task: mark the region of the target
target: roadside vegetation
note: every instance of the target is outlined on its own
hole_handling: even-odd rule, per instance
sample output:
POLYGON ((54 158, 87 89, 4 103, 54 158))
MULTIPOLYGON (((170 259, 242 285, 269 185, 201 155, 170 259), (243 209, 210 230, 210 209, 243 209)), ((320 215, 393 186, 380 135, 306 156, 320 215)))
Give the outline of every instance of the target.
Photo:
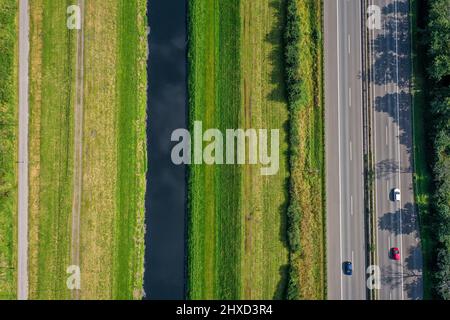
POLYGON ((450 44, 450 18, 448 14, 449 6, 448 1, 444 0, 429 1, 415 0, 413 4, 414 52, 414 102, 415 160, 416 174, 415 179, 416 197, 420 212, 422 245, 424 253, 425 294, 425 298, 450 299, 450 151, 450 44))
POLYGON ((11 300, 16 298, 16 222, 17 170, 16 166, 17 160, 17 90, 18 86, 17 79, 17 42, 18 36, 17 21, 18 6, 16 0, 0 0, 0 261, 0 300, 11 300))
POLYGON ((289 189, 288 226, 287 230, 289 242, 290 258, 289 278, 287 294, 287 299, 326 299, 325 278, 325 269, 324 170, 324 121, 323 98, 322 59, 323 54, 322 35, 322 1, 311 0, 307 1, 287 0, 286 24, 284 33, 285 45, 285 78, 289 108, 289 162, 290 172, 289 189))
MULTIPOLYGON (((85 1, 84 44, 83 163, 80 227, 80 255, 81 289, 77 297, 81 299, 140 299, 142 295, 144 242, 144 205, 146 158, 145 120, 146 116, 146 71, 147 39, 146 0, 126 1, 106 0, 102 1, 85 1)), ((38 0, 30 2, 31 26, 30 163, 30 299, 72 299, 75 295, 66 286, 67 275, 66 270, 72 263, 72 214, 74 179, 74 123, 75 79, 78 73, 76 64, 77 44, 77 31, 66 28, 66 9, 73 1, 38 0)))
POLYGON ((291 0, 262 1, 236 0, 232 1, 192 0, 189 4, 188 27, 189 64, 188 81, 190 124, 192 130, 194 121, 203 121, 203 129, 218 128, 222 131, 229 128, 259 128, 280 130, 280 170, 276 176, 260 176, 260 165, 225 166, 190 165, 189 171, 188 260, 188 299, 285 299, 288 286, 297 292, 288 296, 294 299, 320 299, 325 297, 323 207, 323 130, 321 38, 321 5, 311 1, 296 1, 299 20, 291 21, 294 38, 290 61, 286 61, 285 32, 287 8, 291 0), (289 166, 294 170, 289 179, 289 166), (286 77, 289 68, 293 76, 286 77), (292 204, 287 215, 289 200, 292 204))

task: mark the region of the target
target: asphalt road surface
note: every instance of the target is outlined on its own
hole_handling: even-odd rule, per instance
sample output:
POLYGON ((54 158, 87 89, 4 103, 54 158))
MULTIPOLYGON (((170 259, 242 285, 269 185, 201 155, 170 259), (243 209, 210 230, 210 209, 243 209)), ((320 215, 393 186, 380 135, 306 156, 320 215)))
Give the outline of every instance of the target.
POLYGON ((29 78, 28 80, 29 58, 29 27, 28 0, 20 0, 19 5, 19 102, 19 139, 18 162, 18 259, 17 282, 17 296, 19 300, 26 300, 28 297, 28 123, 29 117, 28 94, 29 78))
POLYGON ((419 237, 418 217, 414 202, 413 178, 412 103, 410 92, 411 70, 411 47, 408 0, 372 0, 370 4, 378 6, 381 10, 381 29, 371 31, 369 37, 369 53, 371 76, 369 81, 372 99, 373 123, 372 127, 375 165, 376 210, 377 222, 377 258, 381 273, 381 288, 378 299, 387 300, 421 299, 423 295, 422 272, 422 258, 419 237), (400 249, 401 261, 394 261, 390 255, 391 247, 400 249), (401 190, 401 202, 394 202, 393 191, 396 187, 401 190))
POLYGON ((339 0, 335 1, 324 1, 325 53, 325 94, 326 116, 326 131, 327 211, 328 294, 328 298, 334 300, 349 300, 366 299, 366 247, 364 227, 363 134, 362 99, 362 81, 361 77, 362 67, 361 31, 362 27, 361 14, 361 2, 356 0, 339 0), (343 264, 346 260, 353 263, 353 276, 343 275, 343 264))
MULTIPOLYGON (((368 65, 369 109, 373 116, 372 141, 375 164, 375 187, 376 233, 376 262, 380 269, 380 288, 377 297, 383 300, 421 299, 423 295, 422 264, 417 213, 414 202, 413 183, 412 126, 412 102, 410 92, 411 70, 411 47, 408 0, 371 0, 368 4, 377 6, 380 10, 381 25, 370 31, 367 44, 369 51, 368 65), (394 247, 400 249, 401 255, 400 261, 393 260, 389 251, 394 247), (401 190, 401 202, 393 201, 393 191, 396 187, 401 190)), ((363 149, 362 90, 363 82, 361 49, 363 26, 361 13, 365 2, 357 0, 324 1, 325 47, 325 80, 327 176, 327 241, 328 263, 328 299, 366 299, 366 251, 363 210, 363 149), (353 262, 354 274, 350 277, 343 274, 342 265, 346 260, 353 262)))

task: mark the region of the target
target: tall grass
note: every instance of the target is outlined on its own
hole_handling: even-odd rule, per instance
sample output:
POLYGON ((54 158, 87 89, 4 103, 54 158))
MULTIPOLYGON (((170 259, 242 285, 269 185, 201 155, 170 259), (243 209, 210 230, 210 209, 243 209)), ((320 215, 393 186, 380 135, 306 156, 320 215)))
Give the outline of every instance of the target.
POLYGON ((288 235, 290 251, 290 268, 287 295, 287 299, 323 299, 325 295, 325 284, 324 189, 324 143, 323 128, 324 124, 323 105, 322 52, 322 1, 311 0, 307 1, 288 0, 285 34, 285 77, 290 114, 289 127, 289 144, 290 170, 288 220, 288 235))

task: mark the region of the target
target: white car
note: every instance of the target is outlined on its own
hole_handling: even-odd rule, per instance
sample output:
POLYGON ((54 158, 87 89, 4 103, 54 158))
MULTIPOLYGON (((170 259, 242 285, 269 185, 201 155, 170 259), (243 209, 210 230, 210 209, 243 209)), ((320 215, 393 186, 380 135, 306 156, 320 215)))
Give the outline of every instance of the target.
POLYGON ((399 202, 401 201, 401 194, 400 189, 396 188, 397 189, 394 189, 393 193, 393 197, 394 201, 399 202))

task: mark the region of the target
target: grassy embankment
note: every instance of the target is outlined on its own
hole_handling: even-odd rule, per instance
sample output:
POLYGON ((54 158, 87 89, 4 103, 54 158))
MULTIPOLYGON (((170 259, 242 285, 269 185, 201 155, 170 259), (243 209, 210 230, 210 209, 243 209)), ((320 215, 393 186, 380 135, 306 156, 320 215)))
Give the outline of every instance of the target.
POLYGON ((18 63, 17 59, 18 19, 18 6, 16 0, 0 0, 0 142, 0 256, 0 300, 16 299, 16 227, 17 165, 17 90, 18 86, 17 79, 17 73, 18 63))
MULTIPOLYGON (((197 166, 190 166, 189 194, 188 297, 192 299, 207 298, 281 299, 285 297, 289 263, 286 239, 286 220, 288 165, 287 123, 289 118, 283 76, 283 31, 286 1, 251 1, 243 0, 224 3, 213 1, 191 1, 189 9, 189 77, 190 121, 203 120, 203 129, 214 128, 249 128, 280 129, 280 169, 277 175, 265 177, 260 175, 260 166, 197 166)), ((300 149, 299 164, 295 172, 299 198, 304 214, 300 227, 304 233, 301 240, 305 247, 305 253, 293 260, 302 283, 301 298, 320 298, 324 296, 323 223, 323 206, 321 173, 323 169, 323 140, 321 90, 321 44, 311 52, 302 54, 306 67, 301 76, 310 77, 303 83, 311 98, 304 99, 304 106, 293 116, 299 128, 300 149), (312 244, 306 245, 313 240, 320 253, 312 251, 312 244)), ((310 24, 320 27, 315 19, 321 19, 320 7, 311 4, 300 7, 305 28, 303 44, 307 45, 313 29, 310 24)))
POLYGON ((146 96, 146 4, 144 0, 132 1, 109 1, 88 1, 86 8, 85 37, 85 80, 83 190, 81 214, 81 269, 84 274, 82 298, 94 297, 120 299, 140 298, 142 286, 144 243, 144 206, 146 155, 145 134, 146 96))
POLYGON ((66 27, 66 9, 72 1, 37 0, 30 2, 31 25, 30 38, 30 122, 29 130, 30 140, 30 160, 29 255, 29 299, 69 299, 70 293, 66 287, 66 269, 70 264, 70 234, 72 202, 73 158, 73 119, 75 76, 75 33, 69 32, 66 27))
POLYGON ((426 124, 430 119, 428 109, 426 93, 428 91, 426 77, 426 71, 425 62, 427 58, 426 50, 420 42, 420 30, 424 28, 425 18, 419 16, 419 12, 425 8, 421 7, 422 0, 411 0, 411 7, 412 48, 413 54, 413 123, 414 145, 414 164, 415 168, 414 183, 415 198, 419 211, 421 222, 421 244, 424 262, 423 264, 424 268, 423 272, 424 276, 424 298, 427 299, 431 298, 431 284, 432 272, 430 268, 432 261, 432 255, 433 241, 431 236, 433 231, 430 228, 430 199, 432 179, 429 165, 430 161, 430 149, 427 145, 428 138, 426 124))
POLYGON ((289 102, 290 118, 290 131, 289 135, 290 151, 290 180, 289 185, 290 199, 288 213, 289 220, 288 233, 290 252, 290 272, 287 299, 324 299, 326 295, 326 284, 324 196, 324 128, 323 83, 322 2, 314 0, 303 1, 289 0, 287 13, 289 35, 285 35, 287 52, 285 53, 286 67, 287 93, 289 102))
POLYGON ((119 156, 118 175, 119 183, 117 192, 118 210, 115 218, 117 228, 115 257, 116 261, 114 297, 121 299, 133 298, 138 299, 142 298, 145 246, 144 240, 145 228, 145 210, 144 212, 147 163, 146 124, 147 88, 147 1, 143 0, 130 1, 126 0, 119 1, 120 22, 119 35, 119 61, 117 81, 119 85, 118 98, 119 107, 118 134, 118 150, 119 156))
MULTIPOLYGON (((284 245, 284 218, 286 162, 283 152, 288 149, 283 132, 282 155, 280 174, 272 177, 261 177, 259 166, 192 166, 190 170, 189 275, 188 282, 190 299, 207 298, 283 298, 287 259, 287 251, 284 245)), ((287 119, 287 110, 282 89, 279 84, 282 80, 282 58, 280 54, 282 23, 282 1, 271 5, 268 1, 253 2, 247 1, 235 1, 214 6, 214 1, 204 2, 191 2, 190 11, 190 121, 201 120, 205 128, 255 128, 282 129, 287 119), (203 30, 210 31, 204 35, 203 30)))
MULTIPOLYGON (((198 165, 190 167, 189 178, 189 239, 188 250, 189 254, 188 267, 188 297, 192 299, 230 299, 240 297, 241 287, 241 246, 242 242, 241 195, 239 191, 241 187, 242 168, 238 166, 214 166, 198 165)), ((202 121, 204 129, 211 128, 225 129, 238 127, 242 116, 240 84, 240 1, 193 0, 189 2, 189 98, 191 130, 195 120, 202 121)))
MULTIPOLYGON (((145 172, 146 168, 145 125, 146 95, 146 1, 109 1, 86 1, 84 32, 84 100, 82 197, 80 221, 80 252, 81 286, 80 299, 123 299, 140 298, 142 293, 143 253, 145 172)), ((73 112, 76 69, 76 31, 66 29, 66 7, 73 3, 38 0, 32 2, 31 11, 32 22, 31 125, 31 152, 33 156, 31 170, 31 247, 30 284, 31 298, 63 299, 72 297, 66 286, 66 269, 71 263, 71 216, 72 208, 74 152, 73 112)))

